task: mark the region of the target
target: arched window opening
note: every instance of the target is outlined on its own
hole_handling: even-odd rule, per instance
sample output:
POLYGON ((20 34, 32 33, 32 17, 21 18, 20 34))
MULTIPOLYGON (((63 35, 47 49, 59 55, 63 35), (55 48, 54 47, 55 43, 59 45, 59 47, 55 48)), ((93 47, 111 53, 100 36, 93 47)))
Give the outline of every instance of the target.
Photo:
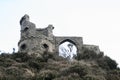
POLYGON ((27 46, 25 45, 27 44, 22 44, 21 47, 22 50, 25 50, 27 46))
POLYGON ((46 50, 48 47, 48 45, 47 44, 43 44, 43 46, 46 50))
POLYGON ((27 27, 23 30, 26 31, 30 28, 27 27))
POLYGON ((74 56, 77 56, 77 47, 72 43, 68 41, 66 41, 62 43, 59 45, 59 56, 61 56, 70 60, 73 60, 74 56))

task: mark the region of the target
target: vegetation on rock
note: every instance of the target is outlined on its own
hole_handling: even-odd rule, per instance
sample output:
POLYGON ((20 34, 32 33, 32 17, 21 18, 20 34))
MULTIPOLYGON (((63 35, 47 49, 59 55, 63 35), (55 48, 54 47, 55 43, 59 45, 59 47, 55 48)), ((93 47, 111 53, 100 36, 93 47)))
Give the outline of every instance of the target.
POLYGON ((0 56, 0 80, 120 80, 120 70, 117 66, 117 63, 113 60, 107 56, 104 56, 103 52, 102 52, 99 54, 97 54, 93 51, 91 51, 87 49, 83 49, 83 52, 75 57, 75 60, 72 61, 68 61, 68 60, 61 57, 58 57, 49 53, 45 53, 42 58, 40 57, 38 57, 27 55, 27 53, 18 53, 10 54, 2 53, 0 56), (48 54, 47 55, 47 56, 44 55, 48 54))

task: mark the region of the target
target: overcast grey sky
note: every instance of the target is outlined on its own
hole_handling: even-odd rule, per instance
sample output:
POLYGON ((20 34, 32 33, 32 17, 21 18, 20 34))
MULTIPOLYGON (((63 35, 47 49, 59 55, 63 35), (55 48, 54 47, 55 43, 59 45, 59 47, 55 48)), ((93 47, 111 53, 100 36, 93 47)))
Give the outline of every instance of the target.
POLYGON ((52 23, 55 28, 53 32, 55 36, 78 36, 83 37, 84 43, 85 44, 90 44, 99 45, 100 49, 107 55, 118 62, 120 65, 120 48, 119 50, 120 42, 120 0, 1 0, 0 3, 0 50, 7 52, 12 52, 12 48, 16 48, 17 51, 17 44, 20 38, 20 28, 19 21, 21 17, 25 14, 28 14, 30 17, 30 21, 34 23, 35 23, 37 28, 42 28, 47 27, 50 23, 51 25, 52 23))

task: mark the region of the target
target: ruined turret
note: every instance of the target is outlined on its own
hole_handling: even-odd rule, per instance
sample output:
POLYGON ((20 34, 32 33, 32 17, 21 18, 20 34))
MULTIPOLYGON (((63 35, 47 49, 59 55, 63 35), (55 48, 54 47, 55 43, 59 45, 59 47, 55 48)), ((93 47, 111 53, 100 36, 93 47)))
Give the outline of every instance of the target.
POLYGON ((35 54, 39 55, 43 53, 47 50, 49 52, 53 52, 55 48, 53 47, 55 47, 54 44, 55 44, 53 38, 52 29, 53 31, 53 27, 54 26, 50 25, 46 28, 42 29, 36 29, 36 28, 35 24, 29 21, 29 17, 28 15, 24 15, 21 19, 20 21, 21 31, 21 37, 19 42, 18 44, 20 53, 21 52, 27 52, 29 54, 35 54))

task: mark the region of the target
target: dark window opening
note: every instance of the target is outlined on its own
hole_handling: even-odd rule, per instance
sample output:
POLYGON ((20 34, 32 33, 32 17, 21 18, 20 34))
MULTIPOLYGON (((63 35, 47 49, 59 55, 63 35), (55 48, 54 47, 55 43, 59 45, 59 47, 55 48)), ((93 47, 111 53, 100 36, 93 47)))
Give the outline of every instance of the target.
POLYGON ((26 31, 30 28, 27 27, 23 30, 26 31))
POLYGON ((26 45, 24 43, 22 46, 21 44, 21 49, 24 50, 26 49, 26 45))
POLYGON ((47 44, 43 44, 43 47, 47 49, 48 47, 48 45, 47 44))

